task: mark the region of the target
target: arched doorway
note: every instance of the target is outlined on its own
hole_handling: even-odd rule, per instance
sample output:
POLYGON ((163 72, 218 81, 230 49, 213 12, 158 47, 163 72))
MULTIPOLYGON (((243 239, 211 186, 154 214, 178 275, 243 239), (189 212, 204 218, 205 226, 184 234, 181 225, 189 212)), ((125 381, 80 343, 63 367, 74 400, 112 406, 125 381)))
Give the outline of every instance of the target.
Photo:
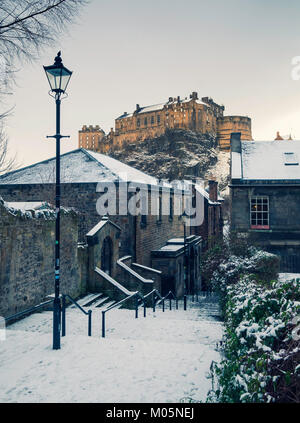
POLYGON ((101 252, 101 270, 102 270, 109 275, 111 275, 112 269, 112 264, 113 246, 111 238, 108 236, 104 239, 101 252))

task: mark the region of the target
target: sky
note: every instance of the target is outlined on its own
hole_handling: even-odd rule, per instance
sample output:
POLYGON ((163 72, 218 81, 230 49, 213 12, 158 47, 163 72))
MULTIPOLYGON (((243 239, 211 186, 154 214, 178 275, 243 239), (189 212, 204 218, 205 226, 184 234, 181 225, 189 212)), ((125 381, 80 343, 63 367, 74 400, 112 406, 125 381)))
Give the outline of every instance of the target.
POLYGON ((68 98, 62 102, 61 126, 63 135, 71 135, 71 139, 62 139, 62 153, 78 147, 78 131, 84 125, 100 125, 107 133, 114 124, 114 119, 126 111, 131 113, 137 104, 143 106, 165 102, 172 96, 188 97, 192 91, 198 91, 199 97, 210 96, 218 103, 225 105, 225 115, 235 114, 249 116, 252 120, 252 135, 255 140, 273 140, 278 130, 283 136, 291 133, 294 138, 300 139, 300 79, 292 78, 300 51, 300 1, 294 0, 196 0, 91 0, 81 13, 74 24, 67 26, 67 30, 52 46, 45 48, 36 62, 18 64, 17 85, 1 107, 14 107, 12 115, 7 121, 6 130, 10 140, 10 154, 17 152, 19 163, 24 166, 55 156, 55 141, 45 137, 55 133, 55 102, 48 94, 49 88, 42 66, 52 64, 56 53, 61 50, 64 65, 74 72, 68 88, 68 98))

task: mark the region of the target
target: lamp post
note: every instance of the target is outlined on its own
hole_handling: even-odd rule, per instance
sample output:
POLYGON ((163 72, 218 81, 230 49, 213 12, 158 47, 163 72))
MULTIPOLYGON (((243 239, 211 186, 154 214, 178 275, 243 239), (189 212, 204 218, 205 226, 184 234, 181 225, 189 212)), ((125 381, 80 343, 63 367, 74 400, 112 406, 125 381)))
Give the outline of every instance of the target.
POLYGON ((60 52, 59 51, 52 66, 43 66, 51 89, 49 93, 55 100, 56 104, 56 134, 52 136, 48 136, 47 138, 56 138, 56 195, 55 199, 56 207, 56 219, 55 242, 55 295, 53 309, 53 349, 60 349, 60 331, 61 309, 59 294, 60 282, 60 194, 60 140, 65 137, 60 134, 60 112, 61 98, 63 94, 66 94, 66 90, 72 74, 73 73, 63 66, 60 52))
POLYGON ((188 217, 185 215, 182 216, 182 217, 184 229, 184 260, 185 266, 184 264, 185 276, 185 294, 187 294, 189 289, 189 262, 187 245, 186 240, 186 227, 188 223, 188 217))

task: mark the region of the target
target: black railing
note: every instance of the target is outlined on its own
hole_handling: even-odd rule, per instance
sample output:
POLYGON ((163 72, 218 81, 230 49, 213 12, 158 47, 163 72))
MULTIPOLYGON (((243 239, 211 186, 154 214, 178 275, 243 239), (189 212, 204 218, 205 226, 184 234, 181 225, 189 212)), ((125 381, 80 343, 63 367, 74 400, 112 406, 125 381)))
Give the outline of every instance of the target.
POLYGON ((66 294, 62 295, 62 336, 66 336, 66 298, 67 298, 83 313, 88 316, 88 336, 92 336, 92 310, 87 310, 89 311, 84 310, 70 295, 66 294))
POLYGON ((52 299, 50 300, 49 300, 36 306, 34 306, 30 308, 5 318, 5 322, 9 322, 15 320, 16 320, 21 317, 25 316, 34 312, 38 310, 51 303, 53 304, 53 299, 52 299))
MULTIPOLYGON (((105 324, 106 326, 105 317, 106 313, 111 310, 123 304, 127 301, 134 298, 135 296, 136 298, 139 296, 144 297, 137 291, 130 295, 125 298, 117 303, 113 304, 106 309, 102 311, 102 337, 105 338, 105 333, 106 329, 105 324)), ((138 315, 138 299, 136 299, 135 306, 135 316, 137 319, 138 315)))
MULTIPOLYGON (((169 299, 169 307, 172 311, 172 299, 175 300, 177 311, 178 309, 178 299, 172 291, 169 291, 168 294, 162 297, 158 290, 154 289, 144 296, 138 291, 133 293, 117 303, 113 304, 106 309, 102 311, 102 337, 105 338, 105 316, 107 312, 123 304, 127 301, 135 297, 135 318, 138 318, 138 310, 141 305, 143 305, 144 313, 144 317, 146 317, 146 299, 152 295, 153 311, 154 313, 158 304, 162 303, 162 311, 165 312, 165 300, 169 299)), ((83 314, 88 316, 88 336, 92 336, 92 310, 85 311, 69 294, 62 294, 62 302, 61 325, 62 336, 66 336, 66 298, 68 298, 83 314)), ((32 313, 40 309, 49 304, 53 303, 53 299, 50 300, 5 318, 6 323, 7 322, 14 320, 32 313)), ((187 310, 187 297, 185 294, 184 299, 184 310, 187 310)))
MULTIPOLYGON (((172 291, 169 291, 163 298, 160 294, 156 289, 154 295, 153 308, 153 312, 155 312, 156 305, 157 305, 160 303, 162 303, 162 310, 164 313, 165 309, 165 299, 166 301, 169 297, 169 307, 171 311, 172 309, 172 299, 175 300, 176 308, 177 311, 178 309, 178 299, 172 291), (160 299, 157 301, 155 300, 160 299)), ((184 297, 184 310, 186 310, 186 294, 184 297)))
POLYGON ((146 304, 145 297, 139 292, 138 291, 136 295, 135 310, 135 317, 138 318, 138 310, 139 306, 143 304, 144 314, 144 319, 146 316, 146 304), (141 302, 139 305, 139 298, 141 302))
POLYGON ((105 316, 107 312, 123 304, 130 299, 133 299, 135 296, 135 318, 138 318, 138 310, 141 305, 143 305, 144 313, 144 317, 146 317, 146 299, 152 295, 153 297, 153 312, 155 312, 156 305, 162 302, 163 312, 165 311, 165 300, 169 298, 170 304, 170 311, 172 308, 172 298, 176 301, 176 308, 178 311, 178 299, 171 290, 165 297, 162 297, 160 293, 155 289, 154 289, 144 296, 140 292, 136 292, 131 295, 107 308, 107 309, 102 311, 102 337, 105 338, 106 328, 106 321, 105 316), (139 300, 141 301, 139 305, 139 300))

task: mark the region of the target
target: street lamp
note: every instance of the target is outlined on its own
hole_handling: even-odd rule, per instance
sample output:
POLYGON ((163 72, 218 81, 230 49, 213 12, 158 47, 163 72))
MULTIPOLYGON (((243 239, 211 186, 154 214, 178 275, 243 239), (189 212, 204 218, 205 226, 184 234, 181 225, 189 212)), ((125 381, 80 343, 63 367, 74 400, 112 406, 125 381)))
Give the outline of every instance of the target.
POLYGON ((66 94, 66 90, 72 74, 73 73, 63 66, 60 52, 59 51, 52 66, 43 66, 51 89, 49 93, 56 101, 56 135, 46 137, 49 138, 56 138, 56 215, 55 248, 55 295, 53 309, 53 349, 60 349, 60 326, 61 308, 59 295, 60 279, 60 139, 65 137, 60 134, 60 112, 61 98, 62 94, 66 94))

